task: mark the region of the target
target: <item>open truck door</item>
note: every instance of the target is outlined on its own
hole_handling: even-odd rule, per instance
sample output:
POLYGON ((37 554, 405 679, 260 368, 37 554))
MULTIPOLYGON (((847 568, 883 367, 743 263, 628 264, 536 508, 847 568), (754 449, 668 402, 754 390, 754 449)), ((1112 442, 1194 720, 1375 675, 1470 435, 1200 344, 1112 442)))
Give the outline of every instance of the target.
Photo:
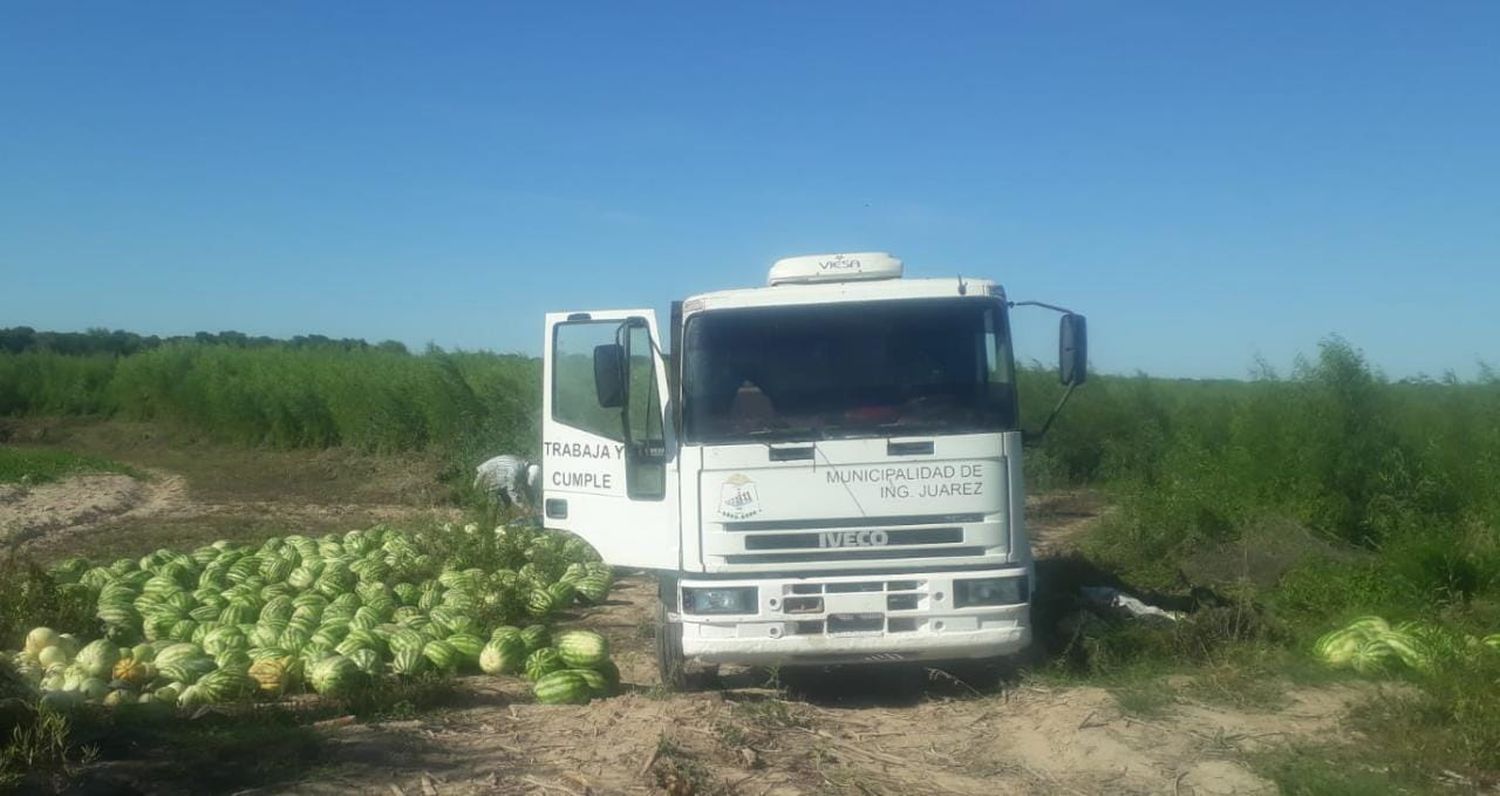
POLYGON ((543 416, 543 510, 546 526, 573 532, 587 541, 612 565, 674 571, 680 568, 680 536, 678 532, 676 441, 669 414, 667 369, 654 312, 647 310, 615 310, 591 312, 555 313, 546 315, 543 416))

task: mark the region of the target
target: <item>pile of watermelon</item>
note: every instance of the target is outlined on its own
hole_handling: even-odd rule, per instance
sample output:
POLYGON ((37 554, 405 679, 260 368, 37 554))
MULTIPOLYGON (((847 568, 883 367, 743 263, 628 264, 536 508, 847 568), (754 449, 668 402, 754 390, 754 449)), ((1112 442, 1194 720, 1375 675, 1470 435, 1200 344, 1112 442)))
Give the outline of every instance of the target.
POLYGON ((521 673, 532 682, 535 696, 543 704, 584 704, 596 697, 609 695, 619 686, 620 672, 610 658, 607 640, 600 634, 587 630, 572 630, 560 634, 550 642, 545 627, 533 626, 523 629, 503 625, 494 631, 479 657, 480 669, 489 674, 521 673))
POLYGON ((190 551, 159 550, 138 560, 124 559, 103 566, 74 558, 52 568, 60 589, 97 606, 97 624, 73 634, 35 627, 11 661, 15 672, 55 708, 87 701, 110 705, 157 702, 193 706, 306 692, 340 698, 389 678, 433 674, 525 672, 533 681, 539 701, 578 703, 610 692, 619 681, 603 638, 586 630, 561 633, 553 643, 548 625, 558 612, 576 603, 601 603, 613 585, 611 571, 586 544, 572 536, 522 527, 496 529, 503 550, 487 558, 512 565, 489 570, 461 566, 472 554, 441 561, 430 551, 462 549, 432 535, 479 534, 473 525, 415 534, 383 527, 313 538, 298 535, 272 538, 255 547, 222 541, 190 551))
POLYGON ((1361 674, 1377 674, 1403 667, 1419 672, 1430 672, 1441 657, 1462 659, 1478 655, 1500 653, 1500 633, 1479 637, 1458 635, 1434 625, 1412 622, 1401 623, 1393 626, 1379 616, 1363 616, 1319 638, 1314 647, 1314 655, 1325 664, 1335 668, 1351 668, 1361 674))

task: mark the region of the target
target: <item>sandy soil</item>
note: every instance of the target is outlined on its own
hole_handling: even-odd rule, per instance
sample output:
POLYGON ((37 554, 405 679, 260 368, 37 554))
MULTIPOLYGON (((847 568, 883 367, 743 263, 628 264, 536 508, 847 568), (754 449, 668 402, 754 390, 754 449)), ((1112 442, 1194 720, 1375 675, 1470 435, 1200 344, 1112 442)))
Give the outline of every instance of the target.
POLYGON ((112 474, 77 475, 60 481, 31 486, 6 485, 0 489, 0 542, 27 544, 45 535, 57 537, 88 530, 106 521, 158 515, 178 510, 186 503, 183 481, 180 477, 166 475, 150 480, 140 480, 127 475, 112 474))
POLYGON ((250 518, 263 523, 299 527, 350 518, 361 521, 396 521, 415 516, 459 519, 459 511, 419 508, 408 504, 322 501, 303 499, 207 499, 195 495, 184 477, 161 470, 151 470, 145 480, 117 474, 82 475, 33 486, 0 485, 0 546, 17 545, 21 551, 46 557, 53 553, 70 552, 88 544, 89 538, 126 526, 144 523, 204 522, 250 518))

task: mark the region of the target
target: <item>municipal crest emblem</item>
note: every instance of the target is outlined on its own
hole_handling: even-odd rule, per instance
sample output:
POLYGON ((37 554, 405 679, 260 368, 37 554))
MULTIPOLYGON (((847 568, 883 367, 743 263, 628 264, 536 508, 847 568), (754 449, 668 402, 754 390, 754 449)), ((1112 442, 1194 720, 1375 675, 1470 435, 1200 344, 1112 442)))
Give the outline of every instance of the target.
POLYGON ((746 519, 760 513, 761 509, 756 484, 749 478, 741 474, 735 474, 726 479, 721 488, 719 507, 719 514, 727 519, 736 520, 746 519))

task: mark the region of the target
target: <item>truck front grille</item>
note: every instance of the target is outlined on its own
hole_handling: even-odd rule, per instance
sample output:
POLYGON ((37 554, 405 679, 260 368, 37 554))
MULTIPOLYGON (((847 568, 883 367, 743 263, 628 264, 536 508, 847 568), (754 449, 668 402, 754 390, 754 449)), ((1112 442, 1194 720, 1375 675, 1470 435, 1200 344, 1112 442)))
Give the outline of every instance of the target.
POLYGON ((929 593, 928 582, 920 580, 890 580, 873 579, 865 581, 800 582, 786 585, 781 597, 774 604, 783 613, 797 618, 788 625, 795 636, 882 632, 914 632, 920 627, 919 618, 913 614, 920 610, 929 593))

